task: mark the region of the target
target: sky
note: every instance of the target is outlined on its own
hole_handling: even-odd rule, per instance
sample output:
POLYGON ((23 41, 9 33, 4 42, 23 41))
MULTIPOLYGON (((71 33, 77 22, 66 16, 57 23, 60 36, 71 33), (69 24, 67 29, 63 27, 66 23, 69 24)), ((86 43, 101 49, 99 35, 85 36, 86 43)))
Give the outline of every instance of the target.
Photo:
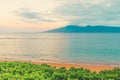
POLYGON ((120 26, 120 0, 0 0, 0 32, 34 32, 43 31, 56 28, 61 27, 68 25, 79 25, 83 26, 88 25, 101 25, 116 26, 120 26))

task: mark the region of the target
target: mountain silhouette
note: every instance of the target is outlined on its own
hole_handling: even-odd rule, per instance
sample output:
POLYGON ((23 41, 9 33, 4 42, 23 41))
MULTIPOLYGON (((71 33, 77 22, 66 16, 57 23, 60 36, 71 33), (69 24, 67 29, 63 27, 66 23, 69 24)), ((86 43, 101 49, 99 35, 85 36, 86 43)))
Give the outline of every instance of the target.
POLYGON ((87 25, 86 27, 75 25, 70 25, 63 27, 50 30, 44 32, 57 33, 120 33, 120 27, 110 26, 93 26, 87 25))

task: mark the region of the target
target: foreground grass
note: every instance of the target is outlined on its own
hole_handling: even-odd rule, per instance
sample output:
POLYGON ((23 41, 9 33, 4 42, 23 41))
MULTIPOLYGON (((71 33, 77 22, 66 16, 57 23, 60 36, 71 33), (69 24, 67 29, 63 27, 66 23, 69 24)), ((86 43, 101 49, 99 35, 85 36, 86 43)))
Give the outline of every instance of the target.
POLYGON ((29 63, 21 62, 1 62, 0 65, 0 80, 120 80, 120 68, 116 68, 112 70, 105 70, 98 73, 94 72, 91 72, 91 71, 87 69, 80 68, 74 69, 76 68, 71 68, 68 70, 67 71, 64 67, 57 69, 54 67, 52 67, 46 64, 38 65, 29 63))

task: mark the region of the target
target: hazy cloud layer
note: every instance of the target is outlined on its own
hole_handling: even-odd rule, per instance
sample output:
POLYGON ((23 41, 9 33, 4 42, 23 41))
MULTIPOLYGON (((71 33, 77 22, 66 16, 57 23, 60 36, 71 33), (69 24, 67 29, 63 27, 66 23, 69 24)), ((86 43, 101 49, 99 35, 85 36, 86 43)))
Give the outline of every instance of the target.
POLYGON ((118 4, 120 4, 120 0, 70 0, 69 2, 66 0, 66 2, 57 9, 56 10, 55 12, 57 12, 57 14, 61 15, 63 19, 64 16, 64 19, 62 20, 69 21, 69 24, 75 24, 79 25, 80 23, 80 25, 84 24, 87 25, 85 24, 98 25, 120 25, 120 8, 119 10, 120 5, 118 4))
POLYGON ((59 1, 59 6, 55 7, 53 11, 49 11, 48 13, 42 13, 39 11, 35 12, 34 10, 30 10, 29 8, 21 8, 15 11, 16 16, 19 17, 20 20, 26 22, 32 23, 45 22, 58 22, 56 21, 68 22, 68 24, 85 25, 89 25, 87 24, 92 25, 120 25, 119 20, 120 22, 120 8, 119 10, 120 4, 119 6, 120 0, 68 0, 70 1, 66 0, 60 0, 62 1, 57 0, 55 1, 57 2, 59 1))
POLYGON ((17 17, 19 17, 19 20, 26 22, 32 23, 45 22, 54 22, 54 20, 50 19, 48 19, 44 18, 45 15, 41 13, 30 10, 32 9, 26 8, 20 8, 19 10, 15 10, 14 12, 17 17))

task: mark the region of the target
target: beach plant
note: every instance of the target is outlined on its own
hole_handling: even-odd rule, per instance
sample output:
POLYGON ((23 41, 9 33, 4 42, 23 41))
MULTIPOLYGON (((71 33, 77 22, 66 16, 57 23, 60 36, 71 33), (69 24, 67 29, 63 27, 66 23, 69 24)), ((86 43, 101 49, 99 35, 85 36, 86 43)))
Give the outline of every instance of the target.
POLYGON ((38 65, 40 64, 35 64, 24 62, 0 62, 0 80, 120 80, 120 69, 119 67, 115 68, 112 70, 105 70, 98 72, 100 73, 95 72, 91 72, 90 70, 82 68, 76 68, 72 67, 69 69, 64 68, 66 67, 57 68, 49 66, 51 65, 44 64, 38 65))

